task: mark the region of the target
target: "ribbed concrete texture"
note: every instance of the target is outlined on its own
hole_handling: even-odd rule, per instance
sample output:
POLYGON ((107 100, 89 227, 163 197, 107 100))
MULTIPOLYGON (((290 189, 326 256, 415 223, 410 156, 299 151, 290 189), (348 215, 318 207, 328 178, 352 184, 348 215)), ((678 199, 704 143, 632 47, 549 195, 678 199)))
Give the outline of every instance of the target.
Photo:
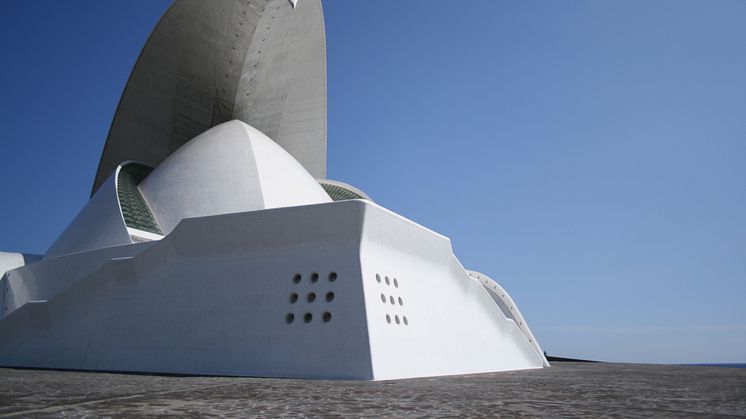
POLYGON ((133 70, 119 104, 102 156, 93 186, 94 193, 120 163, 129 160, 139 161, 155 167, 177 148, 211 127, 236 118, 258 129, 282 146, 316 178, 326 178, 326 57, 324 23, 320 0, 300 0, 295 8, 288 0, 175 0, 152 33, 133 70))
POLYGON ((0 417, 35 417, 64 416, 77 417, 106 416, 146 417, 161 415, 236 417, 340 416, 345 417, 371 416, 398 417, 452 417, 458 415, 476 417, 554 416, 561 417, 746 417, 746 369, 682 366, 576 363, 556 363, 551 369, 379 382, 366 382, 206 377, 175 377, 0 369, 0 417))

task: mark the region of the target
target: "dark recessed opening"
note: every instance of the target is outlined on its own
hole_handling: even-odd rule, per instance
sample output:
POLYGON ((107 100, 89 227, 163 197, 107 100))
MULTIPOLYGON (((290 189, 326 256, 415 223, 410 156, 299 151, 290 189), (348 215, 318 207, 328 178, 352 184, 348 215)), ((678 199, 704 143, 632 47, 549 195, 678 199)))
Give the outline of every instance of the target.
POLYGON ((383 303, 386 303, 386 298, 384 294, 382 293, 380 296, 383 303))
POLYGON ((403 316, 403 321, 405 325, 408 325, 408 320, 406 316, 403 316))
POLYGON ((386 318, 387 323, 391 323, 391 319, 390 314, 389 316, 387 313, 386 318))
POLYGON ((318 281, 319 277, 318 273, 315 273, 315 272, 311 274, 311 278, 310 278, 312 283, 314 283, 318 281))
POLYGON ((395 277, 393 280, 394 286, 398 288, 399 284, 397 279, 395 277))
POLYGON ((329 281, 333 282, 336 281, 337 277, 337 273, 335 272, 331 272, 328 277, 329 281))
POLYGON ((292 293, 289 298, 290 303, 296 303, 298 300, 298 295, 296 293, 292 293))
POLYGON ((312 320, 312 315, 311 313, 307 313, 304 315, 304 319, 305 323, 310 323, 312 320))
POLYGON ((400 320, 398 314, 397 316, 396 314, 395 319, 396 324, 400 324, 400 320))
POLYGON ((293 278, 293 282, 296 284, 300 283, 301 281, 301 275, 299 274, 295 274, 293 278))
POLYGON ((331 320, 331 316, 332 317, 330 312, 325 312, 322 317, 323 321, 325 322, 329 322, 331 320))
POLYGON ((312 292, 310 292, 307 296, 307 301, 310 302, 314 302, 316 298, 316 294, 312 292))
POLYGON ((395 305, 395 301, 393 296, 390 296, 390 303, 393 305, 395 305))
POLYGON ((381 279, 379 274, 376 274, 376 280, 379 284, 381 281, 381 279))
POLYGON ((326 295, 326 301, 329 302, 333 301, 335 297, 334 293, 332 292, 328 292, 326 295))
POLYGON ((288 313, 286 317, 286 322, 289 324, 293 322, 295 318, 294 314, 292 313, 288 313))
POLYGON ((400 306, 403 306, 403 301, 401 297, 398 297, 398 302, 400 306))
POLYGON ((386 285, 390 285, 390 281, 389 276, 388 278, 386 275, 385 280, 386 285))

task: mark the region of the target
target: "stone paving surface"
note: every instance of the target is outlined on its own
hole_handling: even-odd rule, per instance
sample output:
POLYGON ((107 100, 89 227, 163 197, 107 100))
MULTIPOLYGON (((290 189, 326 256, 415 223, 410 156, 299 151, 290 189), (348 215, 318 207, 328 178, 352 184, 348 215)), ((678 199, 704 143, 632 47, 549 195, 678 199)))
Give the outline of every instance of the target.
POLYGON ((556 363, 550 369, 377 382, 332 381, 214 377, 186 377, 0 369, 0 417, 96 417, 105 416, 148 417, 165 415, 195 417, 276 417, 299 416, 373 417, 423 417, 484 416, 634 417, 746 417, 746 369, 706 367, 626 364, 556 363))

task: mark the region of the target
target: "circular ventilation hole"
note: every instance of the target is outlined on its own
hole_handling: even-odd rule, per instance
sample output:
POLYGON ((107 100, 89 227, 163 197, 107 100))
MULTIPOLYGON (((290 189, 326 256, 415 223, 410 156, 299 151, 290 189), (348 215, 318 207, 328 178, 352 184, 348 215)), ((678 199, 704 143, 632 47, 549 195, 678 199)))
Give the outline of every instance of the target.
POLYGON ((325 323, 330 321, 332 316, 330 312, 325 312, 322 317, 322 318, 325 323))
POLYGON ((335 297, 334 293, 332 292, 328 292, 326 295, 326 301, 329 302, 333 301, 335 297))
POLYGON ((390 280, 386 275, 385 280, 386 285, 390 285, 390 280))
POLYGON ((304 322, 306 323, 310 323, 312 320, 312 314, 310 313, 306 313, 304 316, 304 322))
POLYGON ((383 303, 386 303, 386 298, 384 294, 382 293, 380 296, 383 303))
POLYGON ((406 316, 403 316, 403 323, 406 325, 408 325, 408 320, 406 316))
POLYGON ((289 324, 294 322, 295 317, 293 313, 288 313, 286 317, 286 322, 289 324))
POLYGON ((395 277, 393 280, 394 286, 398 288, 399 286, 398 280, 395 277))
POLYGON ((316 294, 312 292, 310 292, 307 296, 307 300, 310 304, 310 302, 314 302, 316 298, 316 294))
POLYGON ((335 272, 331 272, 328 276, 329 281, 332 282, 336 281, 337 277, 337 273, 335 272))
POLYGON ((296 303, 298 300, 298 294, 294 293, 292 293, 289 298, 290 303, 296 303))
POLYGON ((381 282, 381 278, 379 274, 376 274, 376 280, 379 284, 381 282))
POLYGON ((300 283, 301 281, 301 275, 299 274, 295 274, 293 278, 293 282, 296 284, 300 283))
POLYGON ((389 316, 387 313, 386 318, 387 323, 391 324, 389 323, 391 323, 391 319, 390 314, 389 316))
POLYGON ((315 272, 311 274, 311 278, 310 279, 312 283, 314 283, 318 281, 319 277, 318 273, 315 272))
POLYGON ((396 314, 395 319, 396 324, 400 324, 400 320, 398 314, 397 316, 396 314))
POLYGON ((398 297, 398 302, 400 306, 403 306, 403 301, 401 297, 398 297))
POLYGON ((393 305, 395 305, 395 301, 393 296, 388 297, 390 298, 390 303, 393 305))

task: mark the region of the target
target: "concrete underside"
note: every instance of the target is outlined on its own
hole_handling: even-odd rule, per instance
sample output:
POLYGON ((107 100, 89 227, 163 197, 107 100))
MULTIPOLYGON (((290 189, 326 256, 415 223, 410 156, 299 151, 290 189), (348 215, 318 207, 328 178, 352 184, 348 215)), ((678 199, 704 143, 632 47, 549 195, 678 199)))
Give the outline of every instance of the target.
POLYGON ((604 415, 631 417, 746 417, 746 369, 707 367, 615 364, 556 363, 553 367, 539 370, 379 382, 365 382, 205 377, 173 377, 0 369, 0 416, 36 417, 49 416, 116 416, 139 417, 168 414, 173 415, 232 417, 262 416, 273 417, 306 415, 311 416, 440 417, 447 416, 513 417, 519 416, 598 417, 604 415))
POLYGON ((287 0, 176 0, 153 31, 132 72, 117 109, 95 178, 93 192, 97 190, 120 163, 130 160, 139 161, 155 167, 183 144, 210 128, 226 121, 238 119, 258 129, 278 143, 298 160, 316 178, 326 178, 326 56, 323 14, 320 0, 303 0, 294 9, 287 0))

